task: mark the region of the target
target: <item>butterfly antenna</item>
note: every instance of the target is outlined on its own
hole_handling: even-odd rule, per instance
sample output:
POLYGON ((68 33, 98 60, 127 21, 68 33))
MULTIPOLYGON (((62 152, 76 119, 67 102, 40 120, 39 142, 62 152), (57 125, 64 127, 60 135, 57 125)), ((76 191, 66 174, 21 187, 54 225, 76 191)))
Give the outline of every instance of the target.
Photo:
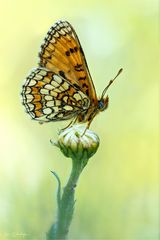
POLYGON ((121 68, 118 72, 116 76, 115 75, 114 79, 110 80, 108 84, 104 90, 103 90, 102 94, 101 99, 103 98, 107 91, 110 86, 114 81, 121 73, 123 70, 123 68, 121 68))

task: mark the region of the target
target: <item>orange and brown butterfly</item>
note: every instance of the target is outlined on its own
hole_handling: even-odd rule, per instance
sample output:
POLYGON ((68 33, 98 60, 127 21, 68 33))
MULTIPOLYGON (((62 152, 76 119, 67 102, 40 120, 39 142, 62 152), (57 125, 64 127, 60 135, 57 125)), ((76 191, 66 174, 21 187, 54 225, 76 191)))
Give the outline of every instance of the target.
POLYGON ((66 21, 58 21, 51 27, 46 36, 40 50, 39 57, 39 66, 31 71, 28 77, 27 77, 23 86, 22 93, 23 103, 27 112, 34 120, 38 120, 40 123, 67 120, 71 119, 72 124, 76 122, 87 123, 87 128, 95 116, 100 112, 105 110, 108 106, 109 98, 105 95, 108 88, 120 73, 122 70, 121 68, 115 78, 111 80, 107 86, 103 91, 101 97, 97 98, 95 89, 87 64, 83 51, 76 33, 71 24, 66 21))

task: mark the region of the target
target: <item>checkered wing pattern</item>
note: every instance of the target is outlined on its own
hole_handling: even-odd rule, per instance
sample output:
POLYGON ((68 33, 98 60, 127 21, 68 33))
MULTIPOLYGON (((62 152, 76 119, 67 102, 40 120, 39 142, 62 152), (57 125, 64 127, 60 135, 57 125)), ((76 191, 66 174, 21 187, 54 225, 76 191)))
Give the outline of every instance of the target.
POLYGON ((90 100, 81 90, 76 84, 70 82, 63 77, 56 73, 50 70, 43 68, 39 67, 33 70, 28 77, 27 77, 22 90, 23 103, 27 111, 32 118, 41 122, 57 121, 66 120, 73 118, 77 116, 82 112, 87 110, 90 105, 90 100))

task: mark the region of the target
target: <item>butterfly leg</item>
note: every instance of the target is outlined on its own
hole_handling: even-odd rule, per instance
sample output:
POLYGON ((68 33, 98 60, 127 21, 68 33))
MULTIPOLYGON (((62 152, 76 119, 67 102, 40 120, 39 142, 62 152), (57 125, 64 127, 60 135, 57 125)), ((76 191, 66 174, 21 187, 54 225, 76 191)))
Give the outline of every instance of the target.
POLYGON ((88 121, 87 125, 82 135, 81 134, 81 138, 86 132, 88 128, 89 129, 91 123, 93 119, 93 118, 89 121, 88 121))
POLYGON ((63 131, 68 128, 72 125, 74 125, 76 122, 78 117, 77 115, 74 119, 73 117, 73 121, 72 119, 71 121, 66 127, 61 129, 63 131))
POLYGON ((72 125, 74 118, 66 127, 61 129, 61 131, 63 131, 68 128, 72 125))
POLYGON ((89 129, 90 126, 92 121, 96 115, 97 113, 96 109, 90 116, 88 120, 87 125, 82 135, 82 137, 85 133, 87 129, 89 129))

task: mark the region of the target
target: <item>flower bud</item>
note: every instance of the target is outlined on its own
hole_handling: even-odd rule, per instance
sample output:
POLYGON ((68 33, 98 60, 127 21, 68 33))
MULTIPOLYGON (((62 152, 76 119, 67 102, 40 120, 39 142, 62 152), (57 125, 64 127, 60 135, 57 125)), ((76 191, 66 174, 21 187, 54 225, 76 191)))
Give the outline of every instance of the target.
POLYGON ((95 154, 98 148, 100 140, 99 139, 98 135, 93 132, 92 131, 87 129, 86 131, 85 131, 85 127, 81 125, 74 125, 64 130, 59 133, 58 140, 57 142, 50 142, 53 144, 60 148, 60 149, 65 156, 76 160, 77 161, 83 159, 83 160, 87 160, 95 154))

